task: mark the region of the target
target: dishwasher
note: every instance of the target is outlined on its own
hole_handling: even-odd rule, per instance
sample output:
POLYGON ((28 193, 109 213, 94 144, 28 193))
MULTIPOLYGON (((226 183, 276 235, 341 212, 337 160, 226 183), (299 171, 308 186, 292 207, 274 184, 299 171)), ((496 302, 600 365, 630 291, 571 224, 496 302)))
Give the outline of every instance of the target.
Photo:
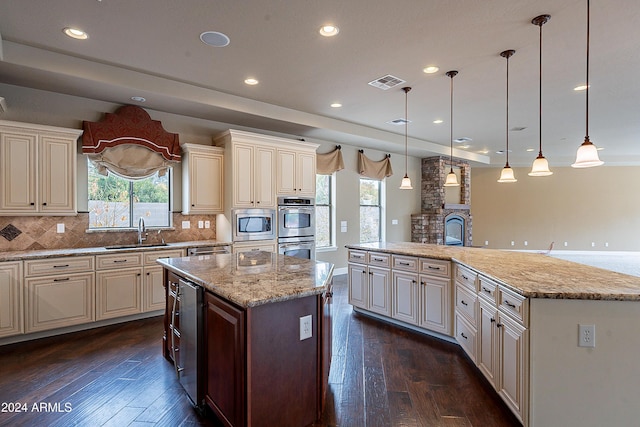
MULTIPOLYGON (((203 345, 203 337, 204 331, 203 322, 204 300, 204 291, 202 287, 180 278, 178 286, 177 296, 174 301, 179 300, 179 308, 174 305, 172 312, 173 322, 175 325, 175 317, 179 314, 179 346, 173 346, 174 350, 180 352, 179 362, 175 366, 179 381, 193 404, 198 408, 202 407, 204 403, 203 394, 203 367, 201 355, 204 350, 203 345)), ((174 361, 176 360, 174 353, 174 361)))

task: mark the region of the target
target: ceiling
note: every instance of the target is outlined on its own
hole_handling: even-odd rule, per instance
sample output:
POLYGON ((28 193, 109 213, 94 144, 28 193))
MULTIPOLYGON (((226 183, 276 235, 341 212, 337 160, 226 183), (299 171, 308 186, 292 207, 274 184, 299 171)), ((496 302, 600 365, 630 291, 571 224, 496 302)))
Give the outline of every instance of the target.
MULTIPOLYGON (((515 49, 509 68, 509 161, 512 166, 530 166, 538 151, 539 27, 530 23, 539 14, 551 14, 551 20, 543 26, 543 151, 552 166, 569 166, 585 134, 585 93, 572 90, 586 81, 586 0, 396 0, 392 2, 365 0, 265 0, 257 1, 219 0, 135 0, 0 0, 1 82, 121 104, 135 104, 131 96, 145 97, 144 108, 318 140, 324 140, 404 154, 404 127, 387 123, 404 116, 405 96, 401 88, 408 85, 409 154, 422 157, 437 154, 449 155, 449 70, 460 71, 454 81, 454 138, 472 138, 467 144, 454 143, 454 155, 477 164, 503 165, 506 136, 506 60, 499 55, 502 50, 515 49), (203 31, 219 31, 231 38, 228 47, 211 47, 198 39, 203 31), (385 91, 366 84, 389 73, 407 82, 385 91), (64 27, 77 27, 89 33, 88 40, 73 40, 62 33, 64 27), (317 29, 328 22, 339 27, 339 35, 323 38, 317 29), (421 70, 428 65, 437 65, 441 71, 427 75, 421 70), (258 86, 245 85, 247 76, 260 80, 258 86), (339 109, 329 106, 336 101, 343 105, 339 109)), ((640 1, 618 0, 614 2, 594 1, 591 7, 589 125, 590 140, 602 149, 599 156, 609 165, 640 164, 640 119, 640 41, 637 28, 640 17, 640 1)))

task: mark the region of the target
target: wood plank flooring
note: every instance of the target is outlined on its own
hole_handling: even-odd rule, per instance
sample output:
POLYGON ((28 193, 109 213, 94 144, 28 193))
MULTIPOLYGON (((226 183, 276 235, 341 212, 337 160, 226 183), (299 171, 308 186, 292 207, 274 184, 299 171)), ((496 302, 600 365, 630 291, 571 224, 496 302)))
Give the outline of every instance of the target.
MULTIPOLYGON (((158 317, 93 330, 0 347, 0 410, 15 409, 8 406, 15 403, 26 404, 26 412, 0 412, 0 426, 155 426, 220 426, 209 414, 202 416, 191 407, 176 378, 173 368, 161 355, 162 319, 158 317)), ((515 426, 520 425, 457 345, 408 331, 353 313, 347 302, 346 276, 336 276, 334 288, 334 341, 329 393, 323 419, 313 426, 404 426, 482 426, 515 426)))

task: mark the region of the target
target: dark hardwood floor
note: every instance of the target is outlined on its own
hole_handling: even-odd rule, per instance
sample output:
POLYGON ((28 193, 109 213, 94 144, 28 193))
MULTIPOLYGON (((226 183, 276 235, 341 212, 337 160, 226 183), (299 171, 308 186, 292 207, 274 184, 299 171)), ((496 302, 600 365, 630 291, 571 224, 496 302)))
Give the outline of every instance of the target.
MULTIPOLYGON (((0 412, 0 426, 197 426, 219 426, 210 416, 201 416, 190 405, 176 378, 173 368, 161 355, 162 319, 158 317, 81 332, 0 347, 0 409, 15 411, 15 403, 26 404, 26 412, 0 412)), ((408 331, 353 313, 347 302, 346 276, 336 276, 334 296, 334 341, 329 393, 323 419, 314 426, 482 426, 515 426, 519 424, 457 345, 408 331)))

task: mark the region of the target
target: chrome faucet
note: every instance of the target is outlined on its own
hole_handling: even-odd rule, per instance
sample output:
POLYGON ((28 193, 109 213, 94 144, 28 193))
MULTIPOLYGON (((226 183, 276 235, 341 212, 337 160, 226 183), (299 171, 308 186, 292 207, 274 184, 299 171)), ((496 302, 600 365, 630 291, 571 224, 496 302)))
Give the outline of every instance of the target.
POLYGON ((144 221, 143 217, 140 217, 139 219, 137 232, 138 230, 138 244, 142 244, 143 241, 146 240, 146 235, 147 235, 144 221), (144 233, 144 238, 143 236, 144 233))

